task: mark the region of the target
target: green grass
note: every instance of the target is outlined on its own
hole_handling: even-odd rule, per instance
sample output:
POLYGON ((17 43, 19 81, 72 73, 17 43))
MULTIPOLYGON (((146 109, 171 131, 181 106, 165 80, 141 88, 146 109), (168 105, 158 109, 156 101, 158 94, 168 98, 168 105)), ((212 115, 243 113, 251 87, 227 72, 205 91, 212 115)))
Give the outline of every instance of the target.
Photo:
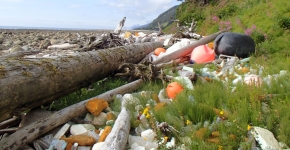
POLYGON ((75 92, 63 97, 59 99, 54 101, 50 106, 51 110, 59 110, 71 105, 75 104, 82 101, 99 95, 113 89, 123 85, 127 83, 127 81, 121 78, 116 78, 108 77, 104 80, 101 80, 96 82, 91 85, 91 89, 89 91, 88 88, 83 88, 75 92))
MULTIPOLYGON (((270 87, 265 83, 260 87, 250 86, 243 84, 237 84, 235 92, 231 93, 231 88, 219 81, 208 82, 204 83, 199 81, 194 84, 195 90, 185 90, 171 103, 157 110, 153 109, 155 105, 151 105, 151 112, 153 115, 147 119, 152 121, 151 127, 158 131, 154 124, 155 121, 162 122, 166 122, 182 133, 175 133, 169 134, 169 138, 173 136, 179 141, 177 145, 184 144, 184 139, 189 139, 190 142, 186 144, 189 149, 217 149, 221 146, 225 149, 238 149, 239 147, 250 148, 246 141, 248 129, 248 125, 257 126, 268 129, 273 133, 277 140, 290 146, 290 138, 289 129, 286 125, 290 123, 288 110, 290 105, 289 97, 290 95, 289 91, 290 87, 289 81, 290 75, 288 74, 284 76, 272 81, 270 87), (196 138, 196 134, 204 125, 206 121, 210 124, 207 128, 212 130, 205 133, 204 139, 200 139, 196 138), (220 124, 215 124, 218 115, 212 110, 214 108, 227 113, 226 118, 220 124), (220 143, 216 144, 208 141, 211 136, 212 131, 219 131, 220 135, 220 143), (233 140, 231 136, 235 137, 233 140)), ((289 57, 282 54, 273 54, 266 58, 253 56, 250 63, 248 65, 256 69, 260 66, 264 66, 264 72, 261 77, 269 75, 279 74, 280 70, 285 70, 290 71, 289 62, 289 57)), ((139 91, 152 91, 157 94, 164 87, 159 83, 146 83, 139 91)), ((143 97, 141 105, 145 108, 147 99, 143 97)), ((162 134, 158 134, 157 139, 166 136, 162 134)), ((203 65, 197 65, 195 69, 200 69, 203 65)), ((131 112, 135 112, 134 107, 130 107, 131 112)), ((136 120, 135 116, 132 120, 136 120)))
MULTIPOLYGON (((260 56, 252 56, 250 63, 243 64, 254 69, 259 69, 262 65, 264 69, 261 77, 274 76, 280 73, 280 70, 287 70, 288 74, 272 81, 270 86, 265 83, 260 87, 250 86, 243 84, 237 84, 235 92, 231 92, 232 88, 220 81, 214 80, 211 82, 202 82, 199 79, 194 85, 194 90, 185 90, 180 94, 176 98, 173 102, 162 107, 158 110, 154 109, 155 105, 152 94, 158 94, 160 90, 167 87, 160 81, 145 82, 140 89, 133 94, 140 100, 139 105, 143 107, 138 113, 135 105, 131 105, 127 106, 131 113, 131 127, 134 128, 142 124, 137 118, 138 114, 143 112, 146 107, 146 103, 150 105, 150 117, 148 117, 149 127, 158 133, 157 141, 165 136, 177 138, 177 145, 185 144, 188 149, 218 149, 220 146, 223 149, 237 149, 241 146, 249 150, 250 147, 245 140, 247 137, 247 129, 248 125, 261 127, 270 130, 274 135, 278 141, 290 145, 290 130, 288 127, 290 123, 290 116, 288 112, 290 104, 290 93, 289 56, 277 53, 275 54, 260 56), (181 133, 173 131, 164 135, 156 126, 156 122, 166 122, 181 133), (211 137, 212 131, 218 131, 220 135, 218 144, 214 143, 208 141, 211 137), (198 133, 204 126, 208 129, 204 134, 202 139, 196 137, 198 133), (152 93, 145 97, 140 95, 140 91, 149 91, 152 93), (220 123, 216 123, 218 117, 224 118, 220 123)), ((81 89, 81 91, 68 95, 53 103, 53 109, 60 109, 67 106, 100 94, 111 89, 115 88, 127 83, 126 81, 118 78, 109 78, 105 81, 100 81, 93 84, 93 92, 86 89, 81 89)), ((209 67, 212 72, 218 68, 213 65, 192 65, 197 74, 202 67, 209 67)), ((112 101, 109 106, 116 112, 120 111, 120 101, 112 101)), ((166 149, 161 144, 160 149, 166 149)))

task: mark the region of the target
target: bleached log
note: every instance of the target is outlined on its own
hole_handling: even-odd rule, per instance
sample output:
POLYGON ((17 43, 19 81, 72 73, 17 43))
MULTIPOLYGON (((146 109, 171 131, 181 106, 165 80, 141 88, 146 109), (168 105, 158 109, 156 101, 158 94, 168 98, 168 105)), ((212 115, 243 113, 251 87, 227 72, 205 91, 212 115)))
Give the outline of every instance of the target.
MULTIPOLYGON (((38 137, 46 133, 52 129, 67 122, 73 118, 84 114, 88 112, 87 111, 85 107, 86 102, 94 98, 89 99, 70 106, 59 111, 49 116, 44 118, 40 118, 40 119, 18 130, 17 131, 1 141, 0 142, 0 149, 3 150, 16 150, 28 143, 31 142, 38 137)), ((118 94, 123 94, 134 91, 135 90, 140 87, 143 81, 140 79, 135 81, 117 88, 104 93, 98 96, 97 97, 105 100, 109 102, 113 100, 114 96, 118 94)))
POLYGON ((160 57, 151 63, 156 64, 168 62, 172 60, 174 60, 183 56, 185 56, 191 53, 193 49, 197 47, 197 46, 204 45, 214 40, 217 36, 226 31, 220 31, 218 32, 213 34, 199 40, 191 44, 181 48, 173 52, 166 55, 160 57))
POLYGON ((111 132, 110 133, 107 137, 104 144, 100 147, 100 149, 109 150, 124 150, 127 143, 129 137, 130 125, 130 112, 124 107, 123 106, 120 113, 118 116, 117 120, 116 120, 111 132))
POLYGON ((193 18, 191 23, 187 23, 185 24, 190 24, 190 27, 188 28, 188 32, 196 32, 194 30, 197 24, 197 22, 196 20, 195 22, 193 18))
POLYGON ((77 44, 73 44, 65 43, 64 44, 54 45, 48 46, 48 49, 53 50, 62 50, 76 48, 80 47, 81 46, 77 44))
POLYGON ((114 29, 114 33, 118 34, 119 35, 124 25, 126 18, 125 16, 119 23, 119 24, 115 30, 114 29))

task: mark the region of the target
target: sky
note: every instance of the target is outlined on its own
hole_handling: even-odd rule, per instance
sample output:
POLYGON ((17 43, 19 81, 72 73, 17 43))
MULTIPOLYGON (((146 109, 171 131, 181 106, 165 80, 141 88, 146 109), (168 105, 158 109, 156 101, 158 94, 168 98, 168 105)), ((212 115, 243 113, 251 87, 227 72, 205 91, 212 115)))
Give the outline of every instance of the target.
POLYGON ((123 18, 126 17, 125 25, 123 29, 129 29, 134 25, 143 25, 149 23, 158 17, 162 13, 172 7, 180 4, 182 2, 175 0, 0 0, 0 26, 10 26, 33 27, 65 28, 95 29, 115 29, 123 18))

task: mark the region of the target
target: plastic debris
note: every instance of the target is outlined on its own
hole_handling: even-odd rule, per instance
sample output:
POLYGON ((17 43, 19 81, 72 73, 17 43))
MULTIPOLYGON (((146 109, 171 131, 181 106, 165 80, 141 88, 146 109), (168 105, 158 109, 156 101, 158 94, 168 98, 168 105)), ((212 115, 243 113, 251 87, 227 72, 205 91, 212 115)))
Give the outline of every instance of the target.
POLYGON ((89 100, 86 105, 87 110, 95 116, 98 116, 103 110, 107 108, 109 104, 108 103, 107 101, 100 99, 94 98, 96 99, 89 100))
POLYGON ((70 133, 73 135, 78 135, 88 132, 90 130, 95 130, 95 127, 91 124, 74 124, 76 125, 72 125, 70 129, 70 133))

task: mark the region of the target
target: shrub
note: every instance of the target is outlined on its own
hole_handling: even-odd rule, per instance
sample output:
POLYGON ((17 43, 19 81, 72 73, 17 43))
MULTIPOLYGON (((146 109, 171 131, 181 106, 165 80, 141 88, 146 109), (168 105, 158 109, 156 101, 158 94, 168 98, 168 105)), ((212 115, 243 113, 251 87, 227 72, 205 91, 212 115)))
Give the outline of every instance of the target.
POLYGON ((284 29, 288 29, 289 31, 290 27, 290 17, 286 16, 280 16, 282 17, 278 17, 278 21, 279 27, 283 28, 284 29))
POLYGON ((236 5, 230 4, 232 5, 229 5, 225 7, 219 11, 218 10, 218 14, 217 12, 219 18, 221 19, 226 18, 233 15, 236 11, 238 8, 236 5))

